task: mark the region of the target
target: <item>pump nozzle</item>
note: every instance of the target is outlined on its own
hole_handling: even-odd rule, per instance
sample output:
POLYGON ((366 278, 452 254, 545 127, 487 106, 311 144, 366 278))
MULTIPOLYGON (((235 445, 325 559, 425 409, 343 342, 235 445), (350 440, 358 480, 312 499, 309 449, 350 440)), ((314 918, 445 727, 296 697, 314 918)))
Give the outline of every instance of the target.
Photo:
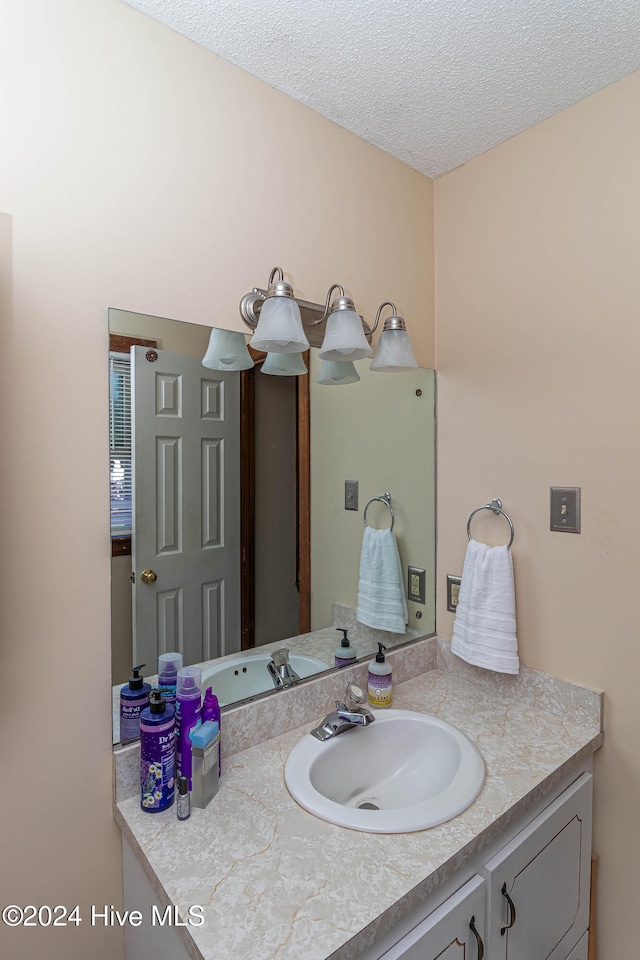
POLYGON ((378 646, 379 650, 375 657, 375 661, 379 663, 385 663, 385 657, 383 651, 387 649, 385 645, 378 641, 378 646))

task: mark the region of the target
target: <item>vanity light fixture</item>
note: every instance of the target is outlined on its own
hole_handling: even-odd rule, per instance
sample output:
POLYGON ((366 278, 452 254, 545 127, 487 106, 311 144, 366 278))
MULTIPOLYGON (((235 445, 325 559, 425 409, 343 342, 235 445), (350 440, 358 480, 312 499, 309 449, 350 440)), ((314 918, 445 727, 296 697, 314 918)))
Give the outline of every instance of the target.
POLYGON ((371 364, 370 369, 375 372, 408 372, 419 367, 414 356, 404 319, 398 316, 396 305, 389 301, 385 301, 378 309, 373 331, 377 329, 383 307, 390 306, 393 311, 393 315, 384 321, 383 329, 378 342, 375 356, 371 364))
POLYGON ((253 348, 264 352, 285 353, 301 353, 309 348, 309 343, 304 333, 299 306, 293 295, 293 290, 290 284, 284 281, 282 268, 276 267, 271 271, 267 294, 261 309, 256 329, 250 343, 253 348))
MULTIPOLYGON (((301 353, 310 346, 319 347, 319 360, 335 363, 345 363, 372 356, 371 339, 379 324, 382 310, 390 306, 394 314, 385 320, 371 368, 374 372, 402 372, 416 369, 418 365, 414 356, 404 320, 398 316, 396 306, 390 301, 385 301, 378 309, 373 330, 355 309, 354 301, 346 296, 342 284, 332 284, 328 291, 324 305, 294 298, 292 286, 284 281, 282 268, 276 267, 271 271, 268 290, 257 288, 241 297, 240 312, 243 322, 255 332, 249 345, 267 353, 301 353), (336 289, 340 294, 331 303, 331 296, 336 289)), ((355 382, 359 378, 354 367, 350 372, 351 379, 336 378, 335 371, 330 375, 322 371, 318 382, 325 384, 355 382)))
POLYGON ((202 361, 203 366, 213 370, 234 371, 249 369, 255 365, 248 351, 244 334, 239 331, 229 331, 216 328, 212 328, 207 350, 202 361))
POLYGON ((320 375, 317 382, 322 385, 342 385, 357 382, 361 379, 352 361, 337 361, 323 360, 320 375))
POLYGON ((261 373, 282 376, 298 376, 307 374, 308 372, 301 353, 293 353, 281 354, 273 352, 269 352, 261 367, 261 373))
POLYGON ((372 356, 372 349, 365 336, 362 319, 355 309, 353 300, 345 295, 343 287, 339 284, 333 284, 329 289, 327 295, 324 314, 317 323, 322 322, 326 317, 327 321, 324 339, 318 355, 320 360, 339 361, 352 361, 372 356), (334 300, 329 308, 329 304, 332 292, 336 289, 340 291, 340 296, 334 300))

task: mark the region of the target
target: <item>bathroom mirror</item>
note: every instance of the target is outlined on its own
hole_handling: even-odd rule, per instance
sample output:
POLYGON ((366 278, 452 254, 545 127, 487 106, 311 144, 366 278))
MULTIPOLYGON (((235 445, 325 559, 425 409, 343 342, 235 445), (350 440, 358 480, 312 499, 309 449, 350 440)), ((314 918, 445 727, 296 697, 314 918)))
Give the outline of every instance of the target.
MULTIPOLYGON (((435 373, 425 369, 403 374, 370 373, 368 359, 355 364, 361 381, 339 386, 320 385, 317 350, 305 355, 311 374, 301 377, 263 375, 260 355, 253 370, 221 373, 202 367, 211 328, 114 309, 109 310, 112 537, 112 681, 114 692, 128 679, 132 665, 145 662, 144 676, 157 674, 157 652, 180 649, 187 663, 228 659, 238 652, 264 654, 284 642, 307 673, 332 668, 338 625, 359 633, 355 618, 364 510, 368 502, 367 521, 372 526, 388 526, 392 515, 380 496, 389 492, 406 586, 407 566, 425 569, 425 604, 408 601, 409 617, 405 634, 384 634, 385 643, 400 643, 435 631, 435 373), (190 440, 194 461, 188 463, 187 440, 172 435, 173 425, 190 401, 214 431, 190 440), (191 532, 207 550, 204 580, 182 557, 192 513, 199 517, 197 530, 191 532), (125 449, 130 436, 137 485, 137 529, 132 531, 131 504, 134 480, 125 449), (212 570, 213 555, 228 554, 225 568, 212 570), (346 481, 357 481, 357 502, 345 492, 346 481), (138 409, 130 396, 138 390, 138 409)), ((357 652, 366 657, 376 648, 370 635, 357 652)))

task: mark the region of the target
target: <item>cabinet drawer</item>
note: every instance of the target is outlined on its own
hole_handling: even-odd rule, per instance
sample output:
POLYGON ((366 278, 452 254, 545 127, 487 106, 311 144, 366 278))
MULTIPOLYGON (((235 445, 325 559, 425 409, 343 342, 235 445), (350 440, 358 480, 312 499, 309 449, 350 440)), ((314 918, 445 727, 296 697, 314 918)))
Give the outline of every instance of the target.
POLYGON ((484 949, 484 919, 485 881, 476 875, 383 955, 379 960, 466 960, 481 960, 486 953, 484 949), (472 921, 476 934, 471 927, 472 921))
POLYGON ((487 937, 489 957, 493 960, 565 960, 587 928, 589 912, 591 834, 592 776, 584 774, 487 863, 485 869, 488 891, 487 937))

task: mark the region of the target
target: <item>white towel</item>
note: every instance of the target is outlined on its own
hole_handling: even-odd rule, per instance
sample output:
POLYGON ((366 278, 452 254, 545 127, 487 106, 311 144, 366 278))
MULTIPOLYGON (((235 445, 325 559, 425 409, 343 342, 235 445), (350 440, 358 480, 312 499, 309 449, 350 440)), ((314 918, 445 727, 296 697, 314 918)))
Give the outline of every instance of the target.
POLYGON ((470 664, 499 672, 513 674, 519 673, 519 662, 516 632, 514 580, 511 553, 506 545, 491 547, 471 539, 468 545, 465 557, 451 645, 452 652, 470 664))
POLYGON ((405 595, 401 564, 396 539, 390 528, 378 529, 367 526, 364 531, 361 555, 356 616, 358 621, 373 628, 398 633, 405 633, 405 628, 408 618, 408 611, 405 595))

